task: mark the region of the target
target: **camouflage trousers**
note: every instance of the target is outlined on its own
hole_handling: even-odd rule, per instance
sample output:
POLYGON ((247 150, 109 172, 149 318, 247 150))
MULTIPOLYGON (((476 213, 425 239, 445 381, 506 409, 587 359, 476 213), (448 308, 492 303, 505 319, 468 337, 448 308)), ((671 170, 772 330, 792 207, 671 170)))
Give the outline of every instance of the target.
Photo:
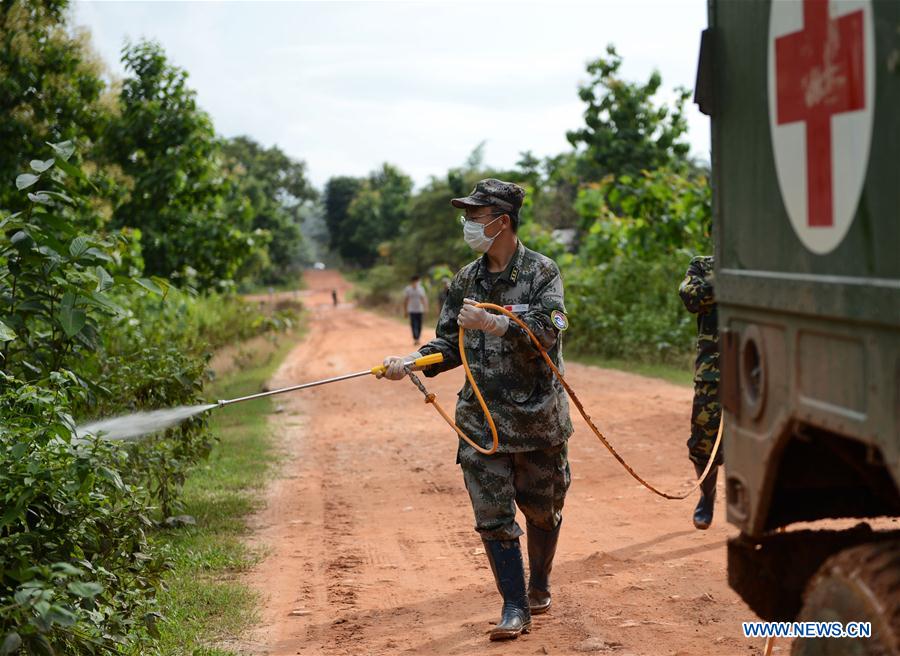
POLYGON ((479 453, 467 444, 460 444, 458 458, 475 515, 475 528, 485 540, 514 540, 523 533, 515 518, 517 504, 528 522, 546 531, 552 530, 559 524, 567 490, 572 480, 567 455, 567 442, 541 450, 485 455, 479 453))
MULTIPOLYGON (((687 442, 690 460, 702 466, 707 464, 715 442, 721 418, 721 406, 719 402, 718 382, 699 381, 695 382, 691 422, 691 435, 687 442)), ((721 465, 723 461, 723 449, 721 443, 716 456, 715 465, 721 465)))

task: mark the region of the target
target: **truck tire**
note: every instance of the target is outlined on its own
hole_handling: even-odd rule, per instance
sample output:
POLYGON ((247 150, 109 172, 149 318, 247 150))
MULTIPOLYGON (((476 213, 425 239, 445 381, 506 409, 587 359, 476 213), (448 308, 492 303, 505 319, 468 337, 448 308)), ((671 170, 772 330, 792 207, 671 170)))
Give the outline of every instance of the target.
POLYGON ((862 545, 844 550, 827 560, 806 587, 803 606, 797 619, 801 622, 812 621, 835 622, 871 622, 872 638, 835 638, 795 639, 792 649, 791 656, 900 656, 900 542, 890 541, 862 545))

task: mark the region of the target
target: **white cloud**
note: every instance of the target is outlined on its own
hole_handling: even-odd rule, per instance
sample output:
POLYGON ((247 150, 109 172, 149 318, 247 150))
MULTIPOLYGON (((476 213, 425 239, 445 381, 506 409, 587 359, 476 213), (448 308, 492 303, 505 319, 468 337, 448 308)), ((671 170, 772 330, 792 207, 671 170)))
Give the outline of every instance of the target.
MULTIPOLYGON (((267 145, 276 144, 307 163, 314 182, 321 186, 331 175, 362 175, 385 161, 396 163, 421 183, 462 162, 474 146, 486 139, 486 160, 495 167, 511 166, 523 150, 550 156, 568 148, 564 132, 580 125, 583 108, 577 97, 577 84, 585 79, 584 63, 604 53, 606 43, 614 42, 624 59, 623 72, 627 78, 645 80, 653 68, 660 69, 668 98, 675 86, 693 86, 701 30, 706 24, 704 0, 653 2, 623 1, 584 4, 458 3, 80 2, 75 5, 75 22, 91 28, 96 46, 115 74, 124 74, 118 59, 124 40, 146 37, 160 41, 174 63, 188 70, 201 105, 211 114, 218 130, 228 136, 247 134, 267 145)), ((708 159, 708 121, 691 106, 688 115, 693 153, 708 159)))

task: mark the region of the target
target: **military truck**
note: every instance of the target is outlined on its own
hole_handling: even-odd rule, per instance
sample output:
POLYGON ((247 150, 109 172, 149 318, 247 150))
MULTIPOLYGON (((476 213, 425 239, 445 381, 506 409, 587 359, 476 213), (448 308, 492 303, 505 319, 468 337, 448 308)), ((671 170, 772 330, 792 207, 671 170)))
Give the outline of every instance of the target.
POLYGON ((895 518, 856 522, 818 522, 834 518, 894 518, 900 515, 900 54, 900 3, 896 0, 708 1, 709 27, 703 34, 695 100, 712 119, 712 174, 716 259, 715 283, 719 314, 727 517, 742 533, 728 544, 728 582, 763 620, 871 621, 871 640, 794 640, 793 654, 900 654, 900 536, 895 518))

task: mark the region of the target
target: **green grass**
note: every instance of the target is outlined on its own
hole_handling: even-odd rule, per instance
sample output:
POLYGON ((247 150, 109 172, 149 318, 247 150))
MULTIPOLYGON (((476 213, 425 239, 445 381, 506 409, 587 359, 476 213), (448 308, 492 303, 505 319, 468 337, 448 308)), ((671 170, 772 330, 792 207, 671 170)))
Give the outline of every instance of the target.
POLYGON ((693 372, 689 365, 684 367, 677 367, 673 365, 661 363, 651 363, 612 358, 604 358, 593 354, 574 353, 570 351, 565 353, 565 360, 587 365, 620 370, 641 375, 660 379, 683 386, 693 386, 693 372))
MULTIPOLYGON (((185 483, 182 514, 194 516, 197 525, 162 531, 156 537, 168 549, 173 568, 165 577, 165 590, 159 594, 160 609, 167 620, 160 624, 159 653, 165 656, 232 656, 232 652, 211 645, 236 639, 257 620, 255 595, 237 576, 258 562, 261 555, 245 546, 242 539, 247 534, 246 516, 260 506, 262 493, 272 464, 277 462, 277 454, 268 426, 267 417, 273 408, 271 398, 264 398, 226 407, 213 413, 210 426, 219 439, 208 460, 195 470, 185 483)), ((256 351, 247 365, 214 382, 208 390, 209 398, 232 398, 257 392, 299 338, 299 331, 279 336, 278 342, 256 351)))

